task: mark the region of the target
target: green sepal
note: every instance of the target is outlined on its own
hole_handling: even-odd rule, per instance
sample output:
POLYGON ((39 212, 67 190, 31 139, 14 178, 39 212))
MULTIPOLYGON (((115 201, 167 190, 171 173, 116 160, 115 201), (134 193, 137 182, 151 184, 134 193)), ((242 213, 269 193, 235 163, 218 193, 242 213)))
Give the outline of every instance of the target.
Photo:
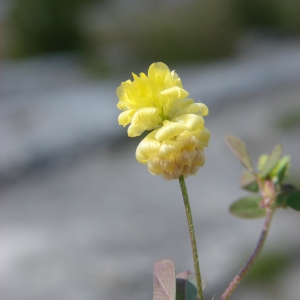
POLYGON ((235 155, 239 160, 248 170, 252 170, 253 169, 251 160, 247 149, 246 146, 243 141, 242 141, 238 138, 232 135, 227 135, 225 138, 225 140, 230 149, 232 150, 235 155))
POLYGON ((251 192, 258 192, 259 188, 256 179, 252 173, 247 170, 244 170, 242 174, 241 181, 240 180, 240 185, 242 188, 251 192))
POLYGON ((276 206, 279 207, 285 207, 283 208, 289 207, 297 211, 300 211, 300 190, 295 190, 291 189, 290 191, 283 192, 279 194, 278 195, 276 199, 276 206))
POLYGON ((230 207, 230 212, 234 215, 238 217, 245 218, 259 218, 265 216, 265 209, 264 209, 260 207, 260 203, 262 198, 261 196, 248 196, 241 198, 233 203, 230 207))
POLYGON ((275 146, 275 147, 270 155, 264 163, 262 167, 261 162, 265 160, 265 155, 261 155, 263 159, 259 159, 259 166, 258 166, 260 170, 259 175, 260 178, 266 178, 270 173, 279 161, 280 157, 282 154, 282 149, 281 145, 279 145, 275 146))

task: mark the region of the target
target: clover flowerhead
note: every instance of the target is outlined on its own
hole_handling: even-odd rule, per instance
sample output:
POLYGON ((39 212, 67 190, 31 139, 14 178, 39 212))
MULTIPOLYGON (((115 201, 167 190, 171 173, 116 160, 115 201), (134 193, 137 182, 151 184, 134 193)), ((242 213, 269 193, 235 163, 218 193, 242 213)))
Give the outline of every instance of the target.
POLYGON ((133 74, 133 81, 129 80, 121 83, 117 90, 117 95, 119 99, 117 106, 122 112, 119 116, 119 124, 125 126, 129 124, 128 131, 128 136, 133 137, 141 135, 145 130, 152 131, 142 141, 139 145, 136 151, 136 157, 139 162, 147 165, 149 171, 153 174, 160 175, 166 179, 176 179, 182 176, 195 175, 200 167, 204 165, 205 160, 204 153, 204 147, 208 146, 210 135, 209 131, 204 127, 204 121, 203 116, 208 115, 208 108, 202 103, 195 103, 193 99, 188 98, 189 93, 183 89, 182 83, 176 72, 171 70, 163 63, 154 63, 149 67, 148 76, 142 72, 139 76, 133 74))

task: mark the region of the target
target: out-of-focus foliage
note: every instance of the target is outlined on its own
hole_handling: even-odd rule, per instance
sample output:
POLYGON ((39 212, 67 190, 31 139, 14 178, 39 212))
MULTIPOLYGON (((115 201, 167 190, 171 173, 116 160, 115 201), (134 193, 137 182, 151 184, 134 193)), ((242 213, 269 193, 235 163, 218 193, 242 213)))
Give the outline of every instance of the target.
POLYGON ((246 31, 253 30, 292 34, 300 34, 300 0, 272 0, 267 1, 253 0, 212 0, 191 1, 166 5, 162 5, 156 1, 147 3, 149 9, 140 10, 128 9, 124 11, 118 8, 117 1, 112 2, 101 0, 12 0, 8 28, 8 44, 7 54, 11 57, 24 57, 51 52, 75 50, 84 50, 80 52, 92 66, 100 66, 111 65, 120 66, 120 61, 130 64, 145 60, 149 62, 158 61, 202 61, 215 59, 234 54, 236 42, 246 31))
POLYGON ((81 37, 78 19, 78 12, 80 5, 84 0, 14 0, 12 6, 10 17, 10 28, 12 32, 12 38, 10 46, 10 56, 15 57, 31 56, 44 53, 70 50, 74 50, 80 48, 81 37))
POLYGON ((287 253, 279 252, 268 252, 262 255, 253 266, 250 270, 245 279, 245 283, 253 285, 253 284, 266 285, 271 286, 276 285, 291 262, 291 258, 287 253))
POLYGON ((217 0, 215 1, 203 0, 190 5, 174 8, 167 11, 152 11, 148 16, 143 19, 138 20, 140 31, 132 30, 128 30, 122 33, 120 37, 128 41, 132 44, 139 57, 151 61, 155 60, 177 61, 183 58, 188 61, 197 60, 209 60, 231 55, 234 50, 234 43, 237 37, 237 30, 234 19, 231 14, 230 7, 227 1, 217 0))
POLYGON ((240 25, 245 28, 254 28, 259 30, 268 31, 273 31, 278 33, 295 34, 300 34, 300 0, 269 0, 265 1, 257 0, 233 0, 234 14, 238 17, 240 25))
MULTIPOLYGON (((111 22, 98 27, 98 32, 94 31, 92 41, 94 49, 99 45, 99 50, 93 52, 98 54, 102 52, 103 47, 109 50, 104 52, 110 54, 104 58, 103 64, 110 61, 120 67, 119 60, 112 58, 114 52, 122 58, 121 62, 130 64, 145 60, 149 63, 156 61, 164 61, 168 63, 176 61, 206 61, 234 55, 237 42, 241 36, 249 31, 255 30, 259 31, 282 32, 288 34, 300 33, 300 27, 298 15, 298 2, 294 0, 288 0, 284 2, 284 8, 280 1, 271 2, 269 10, 276 10, 281 17, 276 17, 276 26, 269 27, 269 18, 274 18, 264 14, 274 14, 268 10, 264 10, 263 4, 255 0, 241 0, 231 0, 227 1, 217 0, 200 0, 181 4, 176 6, 170 5, 169 9, 159 7, 154 4, 152 8, 146 11, 124 13, 116 12, 111 18, 111 22), (249 6, 253 7, 253 21, 248 15, 249 6), (266 23, 260 22, 260 19, 264 19, 266 23)), ((97 64, 99 56, 95 56, 97 64)))
POLYGON ((287 130, 292 130, 298 127, 300 127, 300 110, 299 110, 296 108, 293 109, 289 108, 288 109, 288 110, 279 117, 281 118, 277 118, 276 121, 277 122, 276 125, 279 129, 289 131, 287 130))
POLYGON ((235 21, 231 14, 231 8, 228 2, 220 0, 211 1, 207 0, 202 0, 170 8, 169 10, 160 10, 154 8, 144 13, 133 15, 124 16, 119 26, 114 24, 114 28, 107 36, 107 32, 103 32, 103 35, 107 41, 112 43, 116 40, 125 45, 132 51, 137 59, 149 61, 167 61, 165 62, 184 60, 184 61, 207 60, 215 59, 233 54, 235 41, 238 36, 235 21))

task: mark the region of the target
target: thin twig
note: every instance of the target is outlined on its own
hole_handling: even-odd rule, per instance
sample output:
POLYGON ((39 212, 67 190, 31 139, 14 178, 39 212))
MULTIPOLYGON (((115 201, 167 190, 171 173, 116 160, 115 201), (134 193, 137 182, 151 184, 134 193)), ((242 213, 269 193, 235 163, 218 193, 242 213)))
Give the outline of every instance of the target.
POLYGON ((266 210, 266 214, 265 219, 261 233, 257 244, 252 254, 249 258, 248 260, 231 282, 221 297, 221 300, 226 300, 230 297, 250 268, 259 255, 264 245, 264 243, 266 239, 270 225, 274 211, 275 210, 271 207, 267 207, 266 210))

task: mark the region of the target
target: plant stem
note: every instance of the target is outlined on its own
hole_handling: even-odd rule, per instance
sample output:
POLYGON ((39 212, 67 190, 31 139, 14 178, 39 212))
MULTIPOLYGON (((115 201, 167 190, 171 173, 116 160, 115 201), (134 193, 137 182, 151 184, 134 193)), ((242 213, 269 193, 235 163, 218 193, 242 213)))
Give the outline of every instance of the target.
POLYGON ((200 268, 198 258, 197 248, 195 236, 194 232, 194 228, 189 200, 186 186, 184 178, 182 174, 179 179, 181 189, 185 207, 187 220, 188 224, 189 232, 191 243, 193 256, 195 272, 197 286, 198 294, 198 299, 200 300, 204 300, 203 296, 202 287, 202 283, 201 279, 200 268))
POLYGON ((274 208, 270 207, 266 207, 266 214, 265 219, 261 233, 257 244, 252 254, 249 258, 245 264, 234 278, 225 291, 221 297, 221 300, 227 300, 232 294, 248 271, 260 254, 267 236, 270 225, 274 211, 274 208))

